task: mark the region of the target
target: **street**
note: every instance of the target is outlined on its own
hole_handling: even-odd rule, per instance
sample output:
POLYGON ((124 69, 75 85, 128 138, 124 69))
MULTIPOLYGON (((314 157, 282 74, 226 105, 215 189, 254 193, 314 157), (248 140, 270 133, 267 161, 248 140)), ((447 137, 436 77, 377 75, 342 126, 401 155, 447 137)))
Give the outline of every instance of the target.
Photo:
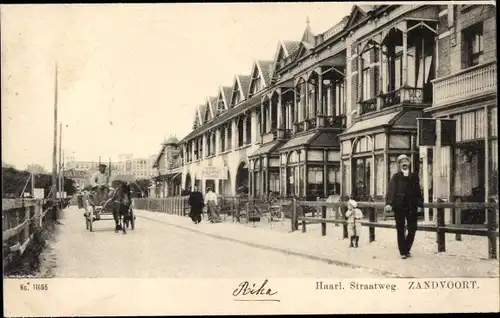
POLYGON ((262 249, 211 237, 137 216, 135 231, 129 230, 127 235, 114 232, 114 220, 102 220, 94 223, 94 233, 86 230, 82 210, 72 206, 63 211, 60 228, 55 240, 44 253, 41 268, 42 272, 51 272, 51 277, 64 278, 154 278, 203 278, 278 277, 327 277, 362 278, 378 277, 371 273, 363 270, 333 265, 292 255, 262 249))

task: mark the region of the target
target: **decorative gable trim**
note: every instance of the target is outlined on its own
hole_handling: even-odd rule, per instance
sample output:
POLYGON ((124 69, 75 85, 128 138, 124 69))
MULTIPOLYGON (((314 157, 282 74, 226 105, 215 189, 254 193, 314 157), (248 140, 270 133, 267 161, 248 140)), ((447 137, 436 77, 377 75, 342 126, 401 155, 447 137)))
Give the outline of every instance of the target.
POLYGON ((250 97, 253 93, 252 94, 252 89, 254 86, 256 78, 260 78, 261 82, 262 83, 260 89, 259 87, 255 93, 266 87, 265 79, 259 63, 256 61, 254 61, 252 69, 250 82, 249 85, 248 94, 250 97), (257 71, 259 76, 257 77, 256 75, 257 71))
POLYGON ((346 29, 349 29, 354 26, 361 21, 368 15, 356 5, 353 5, 353 7, 350 15, 346 25, 346 29))

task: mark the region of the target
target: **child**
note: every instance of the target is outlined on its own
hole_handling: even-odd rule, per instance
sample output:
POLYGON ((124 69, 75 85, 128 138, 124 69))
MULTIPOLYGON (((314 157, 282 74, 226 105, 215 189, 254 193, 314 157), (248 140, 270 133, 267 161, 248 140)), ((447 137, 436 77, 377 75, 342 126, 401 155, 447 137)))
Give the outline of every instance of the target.
POLYGON ((351 199, 347 203, 348 207, 348 211, 346 213, 347 220, 350 237, 350 246, 348 247, 353 247, 357 248, 359 240, 359 232, 357 227, 360 226, 359 222, 363 217, 361 210, 357 208, 357 202, 351 199), (354 241, 354 246, 353 244, 354 241))

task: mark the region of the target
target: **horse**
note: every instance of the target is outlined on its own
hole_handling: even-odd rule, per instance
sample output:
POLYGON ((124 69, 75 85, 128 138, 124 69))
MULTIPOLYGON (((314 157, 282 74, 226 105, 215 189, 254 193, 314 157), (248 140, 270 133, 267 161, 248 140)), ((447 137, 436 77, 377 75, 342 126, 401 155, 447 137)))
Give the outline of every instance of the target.
POLYGON ((113 206, 113 216, 115 223, 115 232, 117 233, 121 230, 123 234, 127 234, 126 228, 130 220, 131 215, 130 211, 131 207, 131 200, 130 185, 122 183, 115 190, 110 200, 113 206))

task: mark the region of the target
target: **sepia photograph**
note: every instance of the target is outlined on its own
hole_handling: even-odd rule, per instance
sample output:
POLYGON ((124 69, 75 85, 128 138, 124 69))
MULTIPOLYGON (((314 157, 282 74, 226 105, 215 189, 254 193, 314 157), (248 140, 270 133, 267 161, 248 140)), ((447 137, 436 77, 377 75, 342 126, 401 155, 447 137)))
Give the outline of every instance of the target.
POLYGON ((118 315, 217 314, 287 314, 500 312, 496 9, 494 1, 443 2, 332 2, 69 4, 13 4, 0 6, 1 41, 2 204, 4 311, 6 317, 118 315))

